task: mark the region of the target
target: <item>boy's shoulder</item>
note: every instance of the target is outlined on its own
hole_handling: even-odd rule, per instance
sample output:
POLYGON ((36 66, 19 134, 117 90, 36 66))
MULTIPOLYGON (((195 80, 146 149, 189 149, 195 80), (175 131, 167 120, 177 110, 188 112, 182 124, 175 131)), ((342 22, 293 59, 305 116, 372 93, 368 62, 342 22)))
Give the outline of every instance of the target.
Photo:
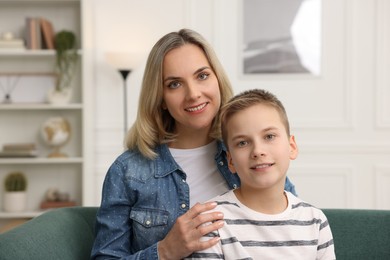
POLYGON ((289 200, 289 204, 292 212, 305 212, 308 214, 316 216, 321 217, 323 218, 325 215, 321 209, 317 207, 310 203, 309 203, 302 199, 287 191, 285 191, 288 199, 289 200))
POLYGON ((226 208, 240 208, 239 203, 235 195, 233 190, 229 190, 207 201, 210 202, 215 202, 217 203, 217 207, 212 211, 226 210, 226 208))

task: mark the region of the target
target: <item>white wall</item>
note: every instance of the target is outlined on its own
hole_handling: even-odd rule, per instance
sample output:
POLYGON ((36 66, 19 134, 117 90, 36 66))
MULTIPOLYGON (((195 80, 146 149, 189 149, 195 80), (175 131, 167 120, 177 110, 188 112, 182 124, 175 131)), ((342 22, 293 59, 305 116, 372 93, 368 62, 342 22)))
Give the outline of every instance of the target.
MULTIPOLYGON (((301 155, 293 162, 289 174, 301 197, 319 207, 350 208, 373 208, 390 209, 390 159, 390 73, 390 3, 386 0, 323 0, 323 11, 322 74, 318 77, 299 75, 270 75, 250 77, 243 77, 240 73, 238 46, 240 37, 240 1, 232 0, 118 0, 112 1, 94 0, 94 72, 96 112, 95 124, 95 180, 91 181, 94 186, 94 205, 99 205, 102 180, 109 166, 122 149, 123 130, 122 83, 120 75, 108 64, 104 57, 105 53, 111 51, 147 53, 157 39, 168 32, 188 27, 199 31, 213 44, 232 82, 236 93, 249 88, 266 88, 276 94, 285 104, 301 155)), ((128 79, 129 124, 134 122, 144 63, 133 72, 128 79)))

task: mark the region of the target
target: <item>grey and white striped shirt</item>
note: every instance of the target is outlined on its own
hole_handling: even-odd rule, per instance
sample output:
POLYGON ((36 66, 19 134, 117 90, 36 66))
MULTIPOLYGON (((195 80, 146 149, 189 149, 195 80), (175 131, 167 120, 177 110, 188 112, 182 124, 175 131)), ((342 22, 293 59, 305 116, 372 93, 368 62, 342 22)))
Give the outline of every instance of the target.
POLYGON ((196 252, 186 259, 264 259, 308 259, 312 260, 317 259, 336 259, 334 249, 332 233, 326 217, 320 209, 316 208, 287 192, 288 206, 282 213, 273 215, 263 214, 247 207, 241 203, 236 197, 233 191, 228 192, 213 199, 210 201, 218 201, 218 206, 213 210, 223 212, 225 224, 218 232, 211 233, 201 239, 205 240, 210 239, 210 236, 220 236, 220 243, 211 248, 202 251, 196 252))

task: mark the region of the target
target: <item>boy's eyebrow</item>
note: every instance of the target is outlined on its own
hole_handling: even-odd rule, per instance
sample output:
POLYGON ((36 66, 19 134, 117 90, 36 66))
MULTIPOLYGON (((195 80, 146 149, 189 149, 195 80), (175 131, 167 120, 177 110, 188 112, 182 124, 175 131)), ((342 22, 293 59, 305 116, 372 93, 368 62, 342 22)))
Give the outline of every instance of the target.
POLYGON ((268 127, 262 130, 262 132, 265 132, 273 130, 281 130, 279 128, 274 126, 269 126, 271 127, 268 127))
MULTIPOLYGON (((274 126, 270 126, 270 127, 265 128, 260 131, 262 132, 266 132, 274 130, 280 130, 280 128, 274 126)), ((240 134, 238 135, 232 136, 231 140, 233 140, 245 137, 247 136, 244 134, 240 134)))
MULTIPOLYGON (((207 66, 203 66, 205 67, 202 67, 196 70, 193 74, 194 75, 195 75, 202 71, 206 69, 211 69, 211 68, 207 66)), ((166 78, 162 81, 165 82, 169 80, 179 80, 180 78, 181 77, 170 76, 166 78)))

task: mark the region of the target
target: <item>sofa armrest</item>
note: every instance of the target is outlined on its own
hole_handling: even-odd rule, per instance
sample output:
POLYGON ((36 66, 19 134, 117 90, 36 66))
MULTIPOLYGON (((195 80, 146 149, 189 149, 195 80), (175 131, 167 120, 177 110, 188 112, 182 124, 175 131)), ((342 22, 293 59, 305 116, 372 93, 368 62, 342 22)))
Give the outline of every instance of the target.
POLYGON ((51 210, 7 232, 0 235, 0 259, 6 260, 25 259, 54 259, 58 260, 63 259, 89 259, 94 238, 94 229, 97 207, 70 207, 51 210))

